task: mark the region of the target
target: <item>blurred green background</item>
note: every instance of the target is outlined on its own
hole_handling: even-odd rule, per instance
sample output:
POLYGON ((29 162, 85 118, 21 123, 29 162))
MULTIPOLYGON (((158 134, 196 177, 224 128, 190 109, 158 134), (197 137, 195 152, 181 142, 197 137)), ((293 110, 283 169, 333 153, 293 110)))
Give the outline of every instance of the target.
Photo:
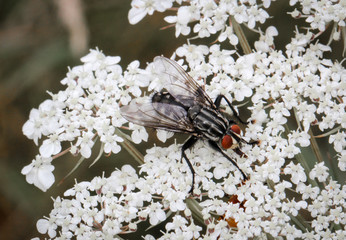
MULTIPOLYGON (((37 0, 1 0, 0 5, 0 131, 0 239, 27 239, 37 236, 36 221, 49 213, 52 207, 51 197, 61 196, 64 191, 72 186, 75 178, 79 181, 89 180, 105 171, 107 177, 116 167, 120 168, 124 163, 116 159, 130 159, 129 155, 125 153, 102 159, 90 169, 89 165, 94 159, 85 162, 67 179, 59 187, 55 184, 45 193, 25 181, 25 177, 20 173, 22 168, 30 163, 38 152, 38 147, 22 134, 22 126, 28 118, 30 110, 38 107, 41 102, 50 97, 46 91, 57 92, 62 89, 60 82, 66 74, 68 66, 80 65, 79 58, 87 53, 89 48, 97 47, 107 55, 114 56, 121 56, 121 65, 125 68, 132 61, 137 59, 141 61, 141 67, 158 55, 170 56, 174 50, 185 42, 185 37, 174 38, 174 28, 159 30, 167 25, 163 20, 164 14, 156 13, 133 26, 128 23, 127 15, 130 8, 130 0, 57 0, 53 1, 37 0)), ((288 9, 287 3, 276 3, 271 10, 271 15, 275 12, 280 14, 280 24, 283 29, 277 39, 277 48, 280 48, 289 42, 294 30, 294 24, 290 18, 281 12, 293 11, 288 9)), ((73 158, 70 155, 54 160, 56 184, 70 171, 77 162, 78 158, 73 158)), ((142 144, 143 149, 154 144, 152 142, 142 144)), ((256 38, 256 34, 247 31, 248 35, 256 38)), ((268 24, 276 21, 271 19, 268 24)))

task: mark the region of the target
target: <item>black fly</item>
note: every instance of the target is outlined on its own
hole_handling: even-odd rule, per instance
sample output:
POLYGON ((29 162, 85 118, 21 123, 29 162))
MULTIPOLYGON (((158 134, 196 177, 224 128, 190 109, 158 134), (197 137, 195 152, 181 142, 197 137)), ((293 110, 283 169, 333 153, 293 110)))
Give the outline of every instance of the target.
POLYGON ((157 92, 151 97, 151 102, 145 103, 131 103, 121 108, 121 115, 130 122, 147 127, 166 130, 176 132, 188 133, 192 135, 182 146, 182 156, 186 161, 192 173, 192 187, 190 191, 193 192, 195 172, 190 161, 186 156, 185 151, 193 146, 199 138, 206 139, 210 143, 211 147, 218 151, 234 165, 240 171, 245 181, 247 177, 234 160, 229 157, 222 149, 232 148, 238 155, 245 156, 240 149, 241 143, 252 144, 257 144, 258 141, 246 142, 240 135, 240 129, 234 120, 228 120, 219 110, 221 100, 224 99, 231 109, 235 118, 241 123, 246 124, 238 115, 228 99, 224 95, 219 95, 214 102, 210 98, 203 89, 192 77, 187 74, 181 66, 174 61, 164 57, 159 57, 154 58, 154 66, 162 81, 165 91, 157 92))

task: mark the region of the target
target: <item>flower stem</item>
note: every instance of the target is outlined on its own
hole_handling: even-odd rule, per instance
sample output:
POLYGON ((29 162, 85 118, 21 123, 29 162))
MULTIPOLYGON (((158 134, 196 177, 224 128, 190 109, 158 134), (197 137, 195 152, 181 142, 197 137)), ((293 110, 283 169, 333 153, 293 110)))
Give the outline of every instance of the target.
POLYGON ((202 212, 201 213, 202 208, 195 199, 189 198, 186 199, 186 204, 187 206, 191 211, 194 218, 201 223, 203 223, 205 225, 202 212))
POLYGON ((140 165, 144 163, 144 158, 143 156, 131 142, 127 139, 127 135, 123 133, 123 132, 116 128, 116 134, 121 137, 122 137, 124 141, 119 143, 121 144, 121 146, 125 148, 133 157, 140 165))
POLYGON ((321 153, 318 147, 318 145, 316 141, 315 137, 312 132, 310 127, 310 129, 308 131, 309 136, 310 134, 310 139, 311 147, 315 154, 316 158, 318 162, 319 163, 323 162, 323 158, 321 153))
POLYGON ((243 31, 239 23, 235 20, 233 16, 230 16, 230 25, 232 25, 235 33, 238 36, 240 44, 245 54, 250 54, 251 52, 251 48, 243 31))

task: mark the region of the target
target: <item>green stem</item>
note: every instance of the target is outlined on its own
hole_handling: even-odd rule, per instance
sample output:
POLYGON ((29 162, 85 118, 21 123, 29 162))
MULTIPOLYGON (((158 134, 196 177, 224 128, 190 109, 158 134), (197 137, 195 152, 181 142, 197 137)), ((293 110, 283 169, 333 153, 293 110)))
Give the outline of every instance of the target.
POLYGON ((235 33, 237 36, 239 40, 241 46, 245 54, 250 54, 252 52, 251 49, 251 48, 243 31, 239 23, 235 20, 233 16, 230 16, 230 25, 232 25, 235 33))
POLYGON ((189 208, 192 213, 192 216, 198 221, 204 225, 205 225, 204 219, 203 218, 203 214, 201 212, 202 208, 195 199, 189 198, 186 199, 186 204, 188 208, 189 208))
POLYGON ((318 164, 319 163, 323 162, 323 158, 321 153, 320 151, 314 135, 313 134, 311 128, 309 128, 308 133, 310 135, 310 139, 311 147, 313 151, 314 152, 317 159, 318 164))
POLYGON ((128 136, 118 129, 116 127, 116 134, 121 137, 122 137, 124 141, 119 143, 121 144, 120 145, 126 149, 130 154, 140 165, 144 163, 144 158, 143 156, 137 149, 127 138, 128 136))
POLYGON ((321 138, 329 136, 332 134, 333 134, 337 132, 341 129, 342 129, 342 126, 341 125, 333 129, 328 132, 315 136, 313 137, 317 138, 321 138))
POLYGON ((307 224, 305 219, 298 214, 297 216, 293 216, 292 214, 289 214, 291 220, 304 232, 308 231, 307 230, 311 231, 311 226, 308 225, 310 224, 307 224))

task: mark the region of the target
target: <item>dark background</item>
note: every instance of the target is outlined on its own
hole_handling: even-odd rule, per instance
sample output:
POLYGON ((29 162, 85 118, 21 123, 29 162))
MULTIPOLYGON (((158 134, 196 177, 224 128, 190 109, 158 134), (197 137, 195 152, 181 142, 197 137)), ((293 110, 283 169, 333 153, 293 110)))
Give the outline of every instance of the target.
MULTIPOLYGON (((89 169, 89 165, 94 159, 85 162, 60 186, 56 185, 73 167, 78 159, 67 156, 54 160, 56 183, 45 193, 27 183, 24 177, 20 172, 23 167, 29 164, 38 152, 38 147, 22 134, 22 126, 28 118, 30 110, 38 107, 41 102, 50 97, 46 91, 57 92, 63 89, 59 82, 66 75, 68 66, 81 65, 79 58, 87 53, 89 48, 97 47, 107 55, 114 56, 121 56, 121 64, 124 70, 131 61, 137 59, 141 61, 141 67, 158 55, 170 56, 176 48, 186 42, 185 37, 174 38, 174 28, 159 30, 167 25, 163 20, 164 15, 174 15, 167 13, 156 13, 152 16, 146 17, 139 23, 135 25, 129 25, 127 17, 130 6, 130 0, 88 0, 82 1, 83 7, 73 5, 73 0, 62 1, 30 0, 2 0, 0 6, 0 165, 0 239, 28 239, 39 235, 36 229, 37 220, 48 214, 52 207, 51 197, 61 196, 64 191, 73 186, 75 177, 79 181, 90 180, 95 176, 102 175, 103 170, 107 177, 116 167, 120 168, 124 163, 117 159, 131 159, 127 153, 123 153, 102 159, 89 169), (83 18, 79 21, 75 20, 78 13, 82 13, 83 18), (64 9, 64 16, 58 13, 59 7, 64 9), (76 41, 71 41, 71 36, 75 36, 76 41), (70 21, 70 26, 63 23, 70 21)), ((270 11, 271 15, 279 14, 281 18, 268 20, 268 24, 276 24, 280 35, 276 39, 276 46, 279 50, 291 40, 295 23, 285 12, 294 10, 283 3, 274 2, 270 11)), ((245 29, 252 45, 251 37, 258 38, 256 34, 245 29)), ((140 145, 143 149, 154 144, 150 143, 140 145)), ((210 44, 213 40, 199 42, 210 44)))

